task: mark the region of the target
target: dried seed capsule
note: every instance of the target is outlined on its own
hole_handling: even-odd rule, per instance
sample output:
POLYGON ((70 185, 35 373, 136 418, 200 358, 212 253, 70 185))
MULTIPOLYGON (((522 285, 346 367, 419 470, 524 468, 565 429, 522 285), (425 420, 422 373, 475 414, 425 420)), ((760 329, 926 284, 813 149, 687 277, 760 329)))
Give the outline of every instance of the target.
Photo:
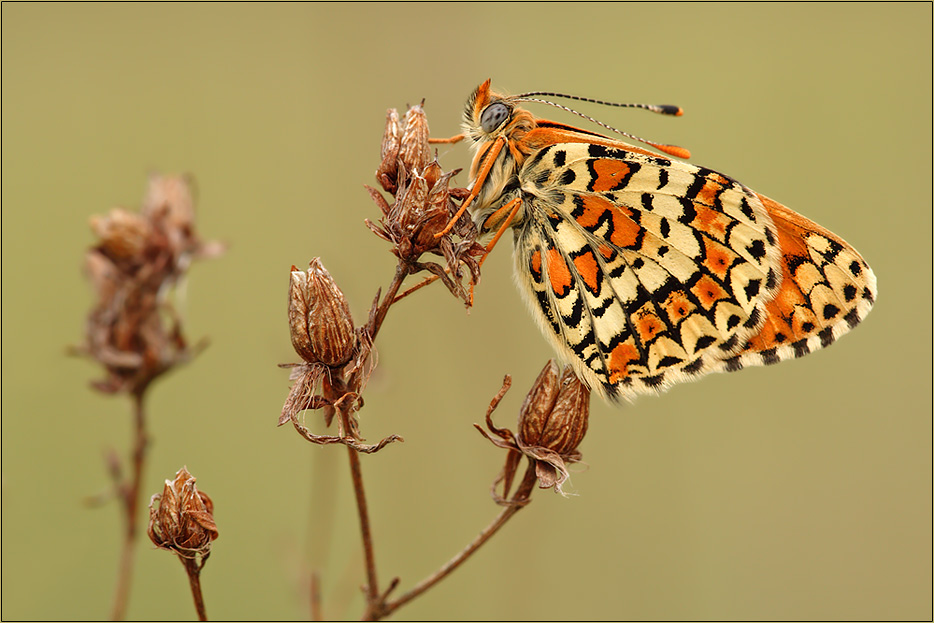
POLYGON ((544 448, 560 455, 567 455, 574 452, 585 436, 588 425, 590 392, 576 376, 570 366, 558 377, 558 366, 550 360, 534 384, 520 410, 518 438, 521 445, 544 448))
POLYGON ((292 267, 288 308, 291 340, 296 351, 308 363, 322 363, 331 367, 343 366, 350 361, 354 354, 357 339, 349 308, 343 294, 317 257, 310 262, 308 270, 304 272, 292 267))
POLYGON ((219 533, 213 518, 213 503, 207 495, 199 491, 195 485, 196 479, 183 467, 177 474, 173 481, 166 480, 163 493, 152 496, 150 507, 150 521, 147 531, 150 538, 157 547, 173 551, 185 558, 191 559, 200 556, 203 560, 209 554, 212 541, 218 538, 219 533))
POLYGON ((422 173, 431 160, 431 153, 428 140, 429 136, 429 129, 426 115, 421 105, 409 107, 404 119, 404 125, 399 156, 407 173, 422 173))

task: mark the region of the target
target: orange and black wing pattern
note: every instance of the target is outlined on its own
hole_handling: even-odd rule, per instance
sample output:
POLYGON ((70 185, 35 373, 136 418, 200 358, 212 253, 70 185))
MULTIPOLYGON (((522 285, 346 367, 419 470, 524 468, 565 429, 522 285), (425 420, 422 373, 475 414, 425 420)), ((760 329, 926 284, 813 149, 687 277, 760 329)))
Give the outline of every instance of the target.
MULTIPOLYGON (((547 338, 590 386, 613 398, 662 391, 671 385, 717 371, 728 371, 799 357, 831 343, 866 317, 876 297, 875 275, 859 254, 840 238, 799 215, 722 174, 578 128, 536 118, 507 97, 490 93, 488 81, 471 96, 465 117, 465 134, 474 140, 471 211, 481 230, 500 224, 514 228, 517 283, 547 338), (503 222, 503 206, 510 206, 510 220, 503 222)), ((676 155, 686 151, 652 144, 676 155)))

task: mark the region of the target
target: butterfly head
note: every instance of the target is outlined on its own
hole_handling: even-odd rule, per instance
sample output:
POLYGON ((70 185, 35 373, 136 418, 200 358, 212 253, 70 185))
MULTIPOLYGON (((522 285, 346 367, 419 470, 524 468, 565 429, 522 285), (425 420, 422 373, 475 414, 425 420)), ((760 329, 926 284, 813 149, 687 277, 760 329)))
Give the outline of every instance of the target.
POLYGON ((491 80, 488 79, 475 90, 468 100, 464 113, 463 127, 465 135, 476 143, 486 142, 502 136, 511 141, 519 139, 535 126, 535 118, 527 111, 517 106, 513 98, 495 93, 490 90, 491 80))

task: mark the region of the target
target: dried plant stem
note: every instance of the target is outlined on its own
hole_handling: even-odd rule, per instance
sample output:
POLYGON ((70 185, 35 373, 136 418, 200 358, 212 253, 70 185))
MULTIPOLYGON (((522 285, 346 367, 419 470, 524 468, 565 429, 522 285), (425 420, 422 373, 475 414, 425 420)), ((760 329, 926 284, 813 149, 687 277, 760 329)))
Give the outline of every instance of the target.
POLYGON ((371 316, 369 323, 368 330, 371 340, 375 338, 391 305, 396 302, 396 294, 410 271, 408 267, 402 262, 398 262, 393 279, 380 305, 371 316))
POLYGON ((203 564, 192 558, 179 557, 183 564, 187 572, 194 602, 199 621, 208 621, 200 583, 200 571, 203 564))
POLYGON ((124 542, 118 570, 117 582, 111 616, 112 620, 123 620, 125 617, 132 577, 134 544, 136 540, 140 490, 147 443, 145 428, 145 414, 143 404, 145 388, 132 394, 134 417, 134 447, 132 457, 132 471, 130 483, 122 482, 117 484, 120 499, 123 503, 125 520, 124 542))
POLYGON ((454 571, 493 536, 501 527, 521 509, 525 507, 536 482, 535 466, 530 462, 523 479, 509 503, 489 525, 481 531, 477 537, 460 552, 436 571, 397 599, 382 603, 378 610, 369 609, 368 614, 372 614, 373 621, 389 615, 397 609, 419 596, 454 571))
POLYGON ((363 483, 359 455, 355 449, 347 447, 351 473, 360 522, 361 534, 364 550, 367 578, 366 594, 368 602, 377 599, 378 589, 375 560, 368 510, 363 483))

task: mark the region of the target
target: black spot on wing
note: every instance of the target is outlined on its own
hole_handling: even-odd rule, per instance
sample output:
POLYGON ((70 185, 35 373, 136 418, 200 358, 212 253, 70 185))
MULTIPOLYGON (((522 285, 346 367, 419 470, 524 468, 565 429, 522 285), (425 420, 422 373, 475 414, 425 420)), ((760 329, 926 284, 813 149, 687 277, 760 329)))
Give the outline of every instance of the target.
POLYGON ((747 245, 746 249, 751 256, 758 261, 759 261, 765 256, 766 252, 765 246, 763 240, 755 240, 751 245, 747 245))
POLYGON ((824 319, 828 320, 836 316, 841 311, 838 307, 832 304, 828 304, 823 307, 822 314, 824 319))
POLYGON ((752 300, 753 297, 757 296, 760 290, 761 282, 759 279, 751 279, 747 284, 744 289, 747 299, 752 300))
POLYGON ((706 335, 699 338, 696 343, 694 348, 696 352, 704 349, 708 347, 716 341, 716 339, 714 336, 706 335))

